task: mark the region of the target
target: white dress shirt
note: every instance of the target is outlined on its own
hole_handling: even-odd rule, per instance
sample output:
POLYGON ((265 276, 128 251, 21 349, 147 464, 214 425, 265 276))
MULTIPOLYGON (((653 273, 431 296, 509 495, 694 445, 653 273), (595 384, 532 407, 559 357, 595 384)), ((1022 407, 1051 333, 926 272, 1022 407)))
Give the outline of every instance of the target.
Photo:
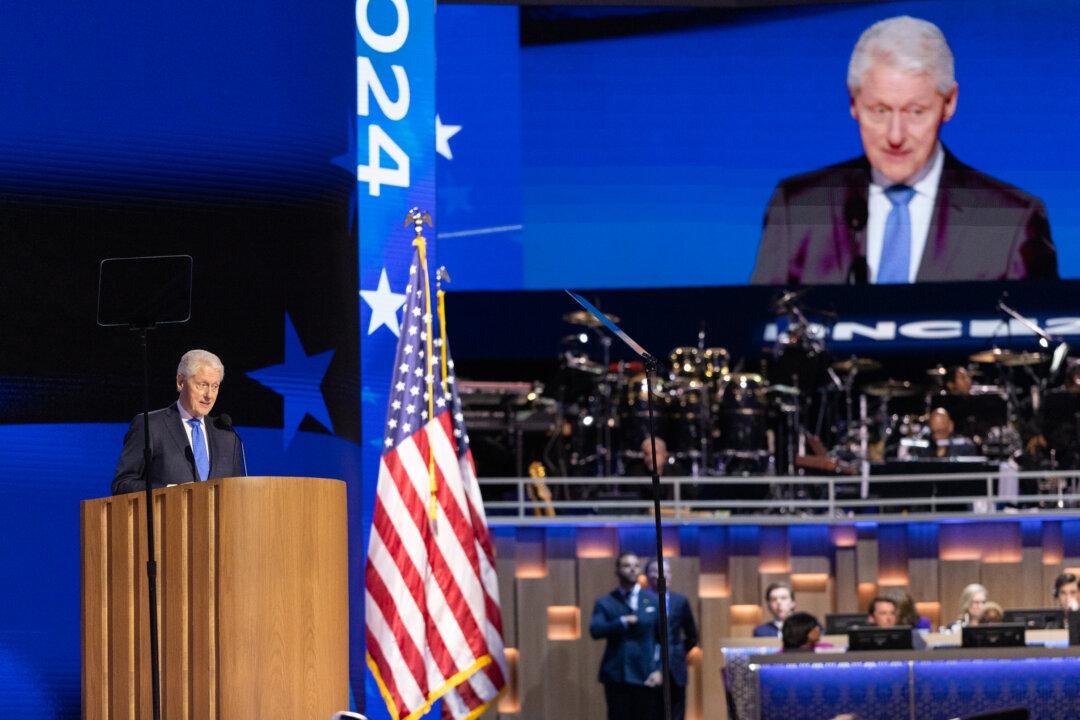
MULTIPOLYGON (((195 417, 191 413, 187 412, 181 403, 177 401, 177 406, 182 421, 182 425, 185 431, 190 447, 192 443, 192 426, 187 422, 195 417)), ((210 456, 208 437, 206 430, 206 422, 205 417, 198 419, 202 430, 202 434, 206 448, 208 461, 210 456)))
MULTIPOLYGON (((908 205, 911 224, 911 239, 908 282, 915 282, 927 240, 945 155, 939 142, 932 156, 925 166, 917 173, 911 186, 916 191, 908 205)), ((870 282, 876 283, 883 247, 886 220, 893 206, 884 193, 885 189, 895 184, 872 168, 868 200, 867 236, 867 255, 870 282)))

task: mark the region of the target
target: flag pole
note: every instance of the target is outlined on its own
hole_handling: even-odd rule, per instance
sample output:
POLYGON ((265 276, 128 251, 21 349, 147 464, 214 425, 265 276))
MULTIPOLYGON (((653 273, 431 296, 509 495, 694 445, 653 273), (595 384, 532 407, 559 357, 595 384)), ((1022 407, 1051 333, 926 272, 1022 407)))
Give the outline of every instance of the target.
MULTIPOLYGON (((433 334, 430 280, 426 255, 426 239, 423 235, 423 224, 426 222, 430 228, 433 224, 429 213, 414 207, 409 212, 405 221, 405 226, 412 222, 416 236, 412 242, 413 246, 417 248, 424 285, 425 313, 423 319, 425 330, 425 381, 427 393, 427 416, 430 421, 434 416, 433 334)), ((430 522, 437 518, 437 488, 434 457, 429 445, 427 461, 429 480, 429 492, 428 515, 430 522)))

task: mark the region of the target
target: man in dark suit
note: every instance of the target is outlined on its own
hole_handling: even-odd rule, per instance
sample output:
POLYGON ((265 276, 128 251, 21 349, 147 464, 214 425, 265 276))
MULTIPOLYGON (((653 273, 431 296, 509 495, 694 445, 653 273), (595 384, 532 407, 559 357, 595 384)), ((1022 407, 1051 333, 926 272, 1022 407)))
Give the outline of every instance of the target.
POLYGON ((616 575, 618 587, 595 602, 590 623, 590 635, 595 639, 607 639, 598 678, 604 687, 608 720, 652 720, 659 705, 657 697, 662 679, 657 630, 659 617, 657 596, 637 583, 642 570, 640 560, 635 553, 623 552, 616 560, 616 575))
MULTIPOLYGON (((671 720, 684 720, 686 689, 688 679, 687 664, 687 653, 698 645, 698 632, 688 598, 682 594, 668 590, 667 595, 667 610, 669 633, 669 666, 671 677, 671 720)), ((655 593, 657 589, 658 567, 657 561, 654 557, 648 563, 646 573, 650 589, 655 593)), ((664 571, 666 582, 669 587, 672 579, 670 562, 664 559, 664 571)), ((662 718, 662 693, 658 705, 657 716, 662 718)))
POLYGON ((875 24, 863 32, 853 52, 848 73, 851 114, 858 124, 865 156, 781 181, 767 208, 752 284, 900 283, 966 280, 1041 279, 1058 278, 1056 255, 1045 207, 1039 199, 963 164, 939 142, 940 129, 955 113, 958 94, 951 51, 941 31, 931 23, 909 17, 894 17, 875 24))
MULTIPOLYGON (((224 477, 243 476, 244 472, 239 438, 230 428, 218 426, 209 414, 215 404, 224 374, 224 367, 217 355, 204 350, 191 350, 183 355, 177 369, 176 384, 179 397, 177 403, 149 413, 151 459, 148 471, 152 485, 159 487, 224 477)), ((143 414, 135 416, 127 432, 112 484, 113 495, 144 490, 144 447, 143 414)))
POLYGON ((773 582, 767 586, 764 595, 765 602, 771 614, 771 620, 755 627, 752 633, 753 637, 781 637, 783 624, 786 619, 795 611, 796 604, 794 591, 788 583, 782 582, 773 582))

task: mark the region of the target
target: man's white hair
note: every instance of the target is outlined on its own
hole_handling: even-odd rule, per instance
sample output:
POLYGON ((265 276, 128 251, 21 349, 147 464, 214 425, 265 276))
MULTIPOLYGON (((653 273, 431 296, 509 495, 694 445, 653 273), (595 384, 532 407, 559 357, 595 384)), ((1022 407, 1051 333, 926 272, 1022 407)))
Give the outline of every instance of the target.
POLYGON ((190 378, 198 371, 200 367, 207 367, 213 370, 220 371, 224 379, 224 367, 219 357, 208 351, 200 349, 193 349, 185 353, 180 359, 177 369, 177 374, 186 378, 190 378))
POLYGON ((848 68, 847 84, 851 96, 856 95, 866 74, 874 65, 882 64, 910 74, 929 74, 939 92, 947 95, 956 86, 953 55, 941 30, 931 22, 907 16, 897 16, 877 22, 862 33, 853 51, 848 68))

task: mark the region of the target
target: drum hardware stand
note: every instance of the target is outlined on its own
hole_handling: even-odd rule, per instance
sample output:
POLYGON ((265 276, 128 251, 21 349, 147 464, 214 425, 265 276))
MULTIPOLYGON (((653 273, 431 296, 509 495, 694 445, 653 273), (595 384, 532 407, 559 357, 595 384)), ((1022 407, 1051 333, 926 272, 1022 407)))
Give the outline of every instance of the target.
POLYGON ((655 358, 584 298, 577 294, 567 290, 568 294, 587 311, 622 340, 641 358, 645 366, 646 382, 646 394, 652 467, 653 509, 655 525, 655 542, 658 574, 657 582, 662 670, 663 716, 664 720, 671 720, 671 684, 669 634, 667 599, 667 583, 664 570, 661 507, 661 485, 656 459, 655 431, 652 398, 652 379, 659 370, 659 363, 655 358))

